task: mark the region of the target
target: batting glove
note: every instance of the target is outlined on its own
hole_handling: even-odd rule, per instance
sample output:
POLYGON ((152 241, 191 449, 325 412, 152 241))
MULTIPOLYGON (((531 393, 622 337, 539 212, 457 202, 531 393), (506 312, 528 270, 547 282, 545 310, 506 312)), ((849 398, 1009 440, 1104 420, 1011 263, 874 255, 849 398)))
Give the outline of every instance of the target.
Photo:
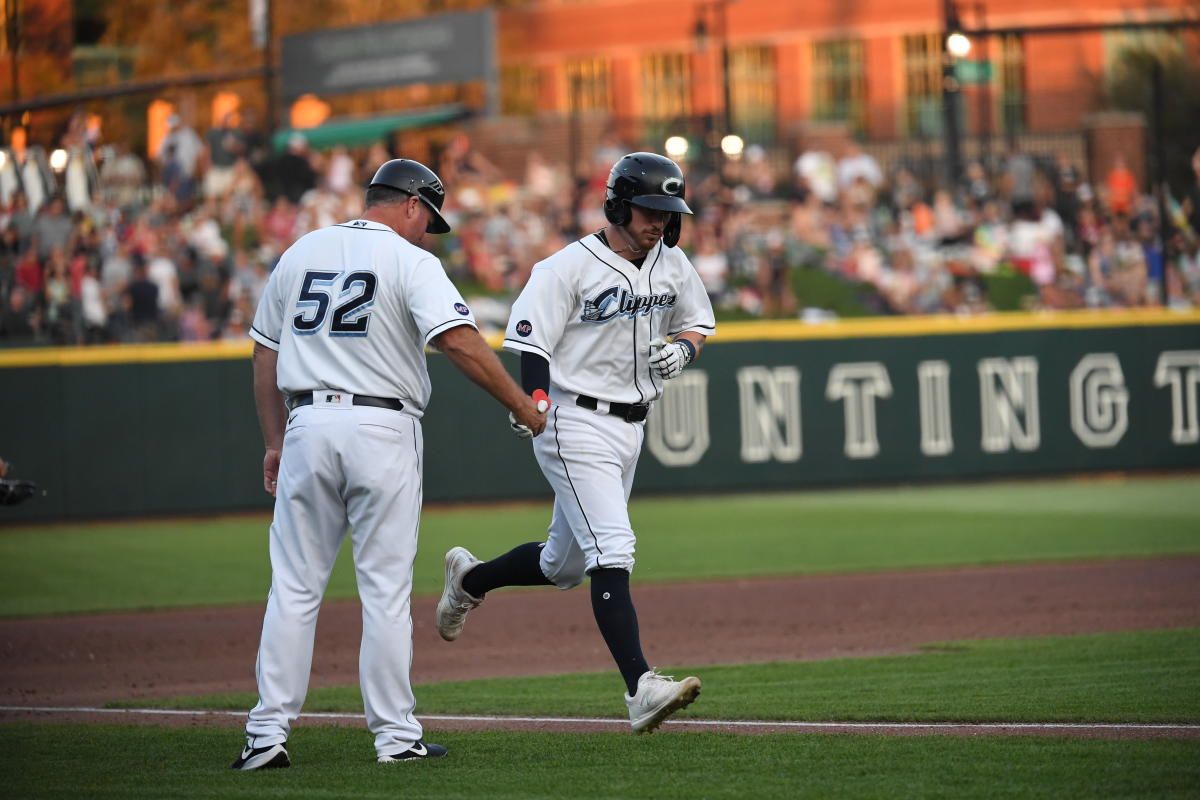
POLYGON ((678 376, 693 359, 695 354, 695 348, 690 342, 681 339, 671 343, 662 345, 657 351, 653 352, 649 360, 650 367, 654 370, 664 379, 671 379, 678 376))
MULTIPOLYGON (((516 436, 521 439, 528 439, 533 438, 532 430, 527 426, 516 422, 516 419, 512 412, 509 412, 510 427, 516 436)), ((543 414, 549 410, 550 404, 549 398, 545 391, 541 389, 537 389, 531 395, 536 402, 538 412, 543 414)))
POLYGON ((533 438, 533 434, 530 428, 522 424, 516 422, 515 416, 510 412, 508 415, 510 423, 510 427, 514 434, 520 439, 529 439, 533 438))

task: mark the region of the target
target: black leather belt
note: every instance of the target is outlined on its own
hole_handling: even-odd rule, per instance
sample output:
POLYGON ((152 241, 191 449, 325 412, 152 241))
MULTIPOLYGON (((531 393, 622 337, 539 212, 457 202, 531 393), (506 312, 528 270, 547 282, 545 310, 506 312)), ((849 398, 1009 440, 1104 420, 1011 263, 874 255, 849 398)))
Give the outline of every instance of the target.
MULTIPOLYGON (((362 406, 382 408, 399 411, 405 407, 402 402, 396 399, 375 397, 360 395, 354 395, 352 401, 353 406, 362 406)), ((313 393, 304 393, 289 397, 286 402, 288 410, 295 410, 296 408, 313 404, 313 393)), ((327 394, 334 395, 339 394, 330 390, 327 394)))
MULTIPOLYGON (((620 418, 629 423, 644 421, 647 417, 650 404, 632 404, 613 402, 609 404, 609 414, 620 418)), ((598 402, 596 398, 580 394, 576 399, 576 406, 590 410, 597 410, 598 402)))

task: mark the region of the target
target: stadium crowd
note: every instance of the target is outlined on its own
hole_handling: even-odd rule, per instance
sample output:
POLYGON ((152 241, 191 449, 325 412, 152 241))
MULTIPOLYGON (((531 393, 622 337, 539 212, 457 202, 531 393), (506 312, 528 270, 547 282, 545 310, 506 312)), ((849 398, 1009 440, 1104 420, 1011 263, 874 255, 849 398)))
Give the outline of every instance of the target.
MULTIPOLYGON (((833 283, 848 290, 859 314, 976 313, 996 307, 996 285, 1016 285, 1022 307, 1051 309, 1161 304, 1164 283, 1172 305, 1200 305, 1200 149, 1193 161, 1195 183, 1181 204, 1171 204, 1173 240, 1167 257, 1157 243, 1158 215, 1152 198, 1140 194, 1132 172, 1119 158, 1104 179, 1085 183, 1077 165, 1013 154, 991 174, 974 162, 958 190, 926 184, 902 164, 886 173, 872 156, 851 142, 841 154, 807 151, 788 164, 753 146, 715 171, 689 165, 688 199, 697 217, 684 227, 683 243, 720 312, 727 317, 829 317, 813 287, 833 283)), ((383 145, 316 152, 299 133, 275 156, 249 119, 241 126, 231 118, 202 135, 175 117, 154 160, 148 164, 120 143, 104 146, 84 132, 63 139, 70 160, 45 173, 48 186, 32 198, 19 182, 0 180, 0 345, 244 339, 271 269, 281 253, 304 232, 358 216, 362 209, 362 188, 376 166, 391 156, 383 145)), ((592 153, 586 176, 573 186, 564 168, 531 152, 522 180, 507 179, 460 134, 447 143, 434 163, 449 192, 445 210, 455 229, 449 236, 426 237, 487 327, 503 327, 510 300, 522 286, 533 264, 583 232, 603 227, 601 206, 608 167, 629 148, 610 135, 592 153)))

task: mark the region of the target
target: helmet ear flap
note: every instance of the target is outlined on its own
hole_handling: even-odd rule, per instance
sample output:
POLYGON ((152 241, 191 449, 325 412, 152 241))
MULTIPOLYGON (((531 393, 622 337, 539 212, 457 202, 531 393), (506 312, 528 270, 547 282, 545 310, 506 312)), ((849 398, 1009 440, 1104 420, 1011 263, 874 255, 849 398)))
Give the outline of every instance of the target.
POLYGON ((606 199, 603 207, 606 219, 612 224, 620 226, 628 223, 631 218, 631 213, 628 200, 616 196, 606 199))
POLYGON ((672 212, 664 229, 663 238, 664 244, 669 247, 675 247, 679 240, 681 233, 681 214, 677 212, 672 212))

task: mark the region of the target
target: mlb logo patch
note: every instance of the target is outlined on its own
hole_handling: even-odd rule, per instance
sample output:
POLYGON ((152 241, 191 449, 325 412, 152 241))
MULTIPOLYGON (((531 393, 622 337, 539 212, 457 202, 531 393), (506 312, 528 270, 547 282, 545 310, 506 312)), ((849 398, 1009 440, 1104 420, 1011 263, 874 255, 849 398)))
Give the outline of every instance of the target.
POLYGON ((469 307, 462 303, 455 303, 453 307, 459 314, 465 316, 470 313, 469 307))
POLYGON ((531 322, 527 320, 521 320, 516 324, 515 329, 518 335, 522 337, 527 337, 532 333, 533 327, 531 322))

